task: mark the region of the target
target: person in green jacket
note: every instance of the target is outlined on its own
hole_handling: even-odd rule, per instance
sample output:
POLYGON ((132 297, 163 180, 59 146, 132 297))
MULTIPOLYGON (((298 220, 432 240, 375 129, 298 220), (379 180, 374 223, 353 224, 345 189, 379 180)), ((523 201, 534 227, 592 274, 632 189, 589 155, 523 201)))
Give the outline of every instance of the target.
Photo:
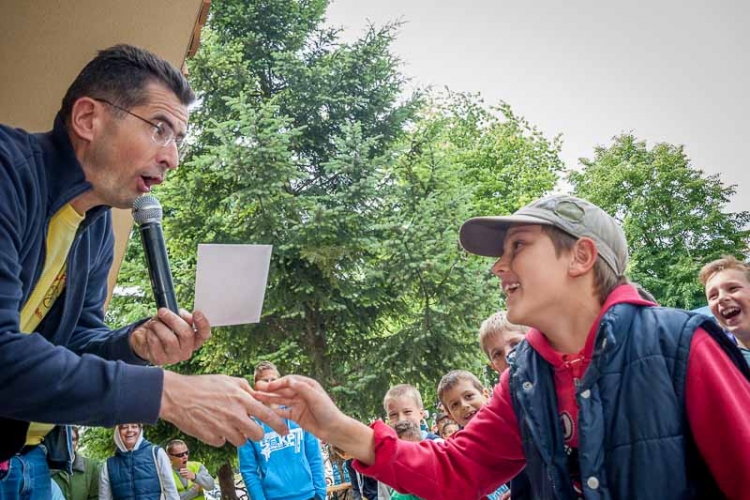
POLYGON ((73 471, 72 475, 62 470, 52 472, 52 480, 60 487, 66 500, 97 500, 99 496, 99 486, 100 464, 95 460, 85 457, 78 453, 79 431, 78 427, 72 427, 72 440, 74 452, 74 457, 72 467, 73 471))
POLYGON ((214 480, 203 464, 193 461, 188 460, 189 454, 189 450, 185 442, 178 439, 174 439, 167 444, 166 449, 172 466, 172 470, 179 495, 181 500, 204 500, 204 492, 205 490, 212 491, 215 485, 214 480))

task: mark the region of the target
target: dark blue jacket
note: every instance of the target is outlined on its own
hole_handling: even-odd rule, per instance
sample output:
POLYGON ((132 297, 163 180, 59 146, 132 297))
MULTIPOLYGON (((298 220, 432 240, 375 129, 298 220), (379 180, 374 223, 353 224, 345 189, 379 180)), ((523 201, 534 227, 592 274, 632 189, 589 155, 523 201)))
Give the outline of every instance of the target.
POLYGON ((161 486, 157 466, 154 460, 154 445, 144 439, 136 450, 125 452, 118 449, 113 457, 108 458, 106 463, 112 497, 116 500, 159 500, 161 493, 161 486))
MULTIPOLYGON (((691 341, 696 328, 701 326, 713 335, 722 333, 706 317, 683 311, 619 303, 609 309, 602 318, 596 337, 592 360, 577 388, 579 459, 584 496, 589 499, 723 498, 693 443, 685 407, 685 384, 691 341)), ((510 359, 510 386, 514 409, 518 417, 526 460, 526 470, 535 498, 574 499, 557 407, 553 368, 526 342, 522 342, 510 359)))
MULTIPOLYGON (((113 238, 109 207, 97 207, 87 212, 68 256, 65 289, 34 334, 19 333, 19 313, 39 278, 44 264, 48 223, 58 210, 77 196, 91 188, 75 155, 62 120, 58 116, 53 131, 45 134, 32 134, 0 125, 0 462, 23 446, 29 421, 64 424, 74 423, 109 427, 119 422, 154 422, 158 417, 163 379, 161 369, 131 365, 145 363, 130 350, 128 336, 137 324, 113 331, 103 322, 103 308, 107 292, 107 277, 113 258, 113 238)), ((70 458, 69 439, 59 432, 47 441, 50 457, 61 469, 70 458)))

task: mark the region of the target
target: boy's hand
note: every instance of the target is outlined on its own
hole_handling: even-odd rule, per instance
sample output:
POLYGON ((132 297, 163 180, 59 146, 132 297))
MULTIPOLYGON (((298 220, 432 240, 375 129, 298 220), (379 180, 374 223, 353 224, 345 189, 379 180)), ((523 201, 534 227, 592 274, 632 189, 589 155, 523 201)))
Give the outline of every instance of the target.
POLYGON ((338 408, 318 382, 310 378, 297 375, 289 375, 268 383, 260 381, 256 383, 255 398, 267 404, 284 406, 273 408, 279 416, 295 421, 305 430, 312 433, 320 439, 336 446, 353 457, 366 464, 374 464, 373 430, 363 424, 347 416, 338 408))
POLYGON ((296 375, 288 375, 271 382, 257 381, 256 386, 256 399, 273 406, 277 414, 283 418, 288 418, 296 422, 304 429, 314 434, 324 441, 329 442, 328 435, 345 416, 338 408, 318 382, 313 379, 296 375), (282 408, 278 408, 281 404, 282 408))

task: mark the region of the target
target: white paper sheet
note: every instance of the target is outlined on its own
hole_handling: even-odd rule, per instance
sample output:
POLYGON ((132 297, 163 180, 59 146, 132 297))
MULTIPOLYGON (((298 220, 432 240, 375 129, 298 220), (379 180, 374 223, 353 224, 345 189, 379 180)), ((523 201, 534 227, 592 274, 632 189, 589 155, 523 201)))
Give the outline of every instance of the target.
POLYGON ((199 244, 198 249, 194 308, 204 313, 212 326, 222 326, 255 323, 259 322, 266 286, 272 246, 268 245, 239 245, 199 244))

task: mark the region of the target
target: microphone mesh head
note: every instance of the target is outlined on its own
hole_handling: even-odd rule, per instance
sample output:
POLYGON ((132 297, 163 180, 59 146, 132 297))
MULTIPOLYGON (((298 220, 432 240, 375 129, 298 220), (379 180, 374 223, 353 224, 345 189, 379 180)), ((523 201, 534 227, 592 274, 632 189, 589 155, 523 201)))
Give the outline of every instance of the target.
POLYGON ((136 199, 133 204, 132 215, 135 221, 139 225, 150 223, 160 223, 163 215, 162 208, 157 198, 151 195, 145 195, 136 199))

